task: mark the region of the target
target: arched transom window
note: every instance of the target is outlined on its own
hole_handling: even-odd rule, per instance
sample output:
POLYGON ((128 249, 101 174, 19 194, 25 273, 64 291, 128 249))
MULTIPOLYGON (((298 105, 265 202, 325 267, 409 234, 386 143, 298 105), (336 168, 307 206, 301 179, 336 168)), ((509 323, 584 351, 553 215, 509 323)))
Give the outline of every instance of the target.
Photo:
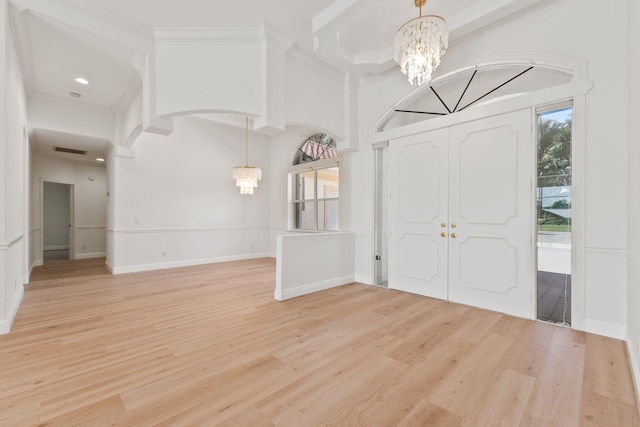
POLYGON ((377 130, 382 131, 410 124, 453 114, 484 104, 522 95, 572 82, 572 74, 567 72, 539 65, 523 64, 495 64, 466 69, 435 80, 430 84, 416 91, 410 96, 398 102, 390 112, 378 123, 377 130))

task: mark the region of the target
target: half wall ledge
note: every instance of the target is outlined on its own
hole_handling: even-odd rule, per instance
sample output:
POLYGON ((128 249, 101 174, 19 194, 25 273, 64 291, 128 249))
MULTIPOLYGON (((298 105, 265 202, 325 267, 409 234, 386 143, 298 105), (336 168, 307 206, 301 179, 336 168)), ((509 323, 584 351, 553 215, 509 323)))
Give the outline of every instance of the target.
POLYGON ((355 232, 327 232, 325 233, 285 233, 277 236, 276 273, 276 280, 275 299, 280 301, 355 282, 355 232))

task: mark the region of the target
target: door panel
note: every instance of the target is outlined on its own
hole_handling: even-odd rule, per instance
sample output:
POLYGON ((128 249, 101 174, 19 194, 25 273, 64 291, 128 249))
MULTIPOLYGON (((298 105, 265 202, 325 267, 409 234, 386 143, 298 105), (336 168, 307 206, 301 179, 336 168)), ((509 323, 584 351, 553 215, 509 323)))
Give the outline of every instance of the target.
POLYGON ((398 237, 398 270, 404 277, 425 281, 432 281, 439 273, 438 263, 439 255, 439 246, 441 242, 432 238, 428 233, 419 233, 405 233, 398 237), (429 262, 426 260, 432 260, 437 262, 429 262))
POLYGON ((450 171, 449 190, 454 197, 450 197, 449 216, 456 237, 450 239, 449 270, 449 297, 452 301, 528 318, 532 315, 531 293, 534 281, 533 267, 532 224, 533 199, 532 195, 533 139, 531 133, 531 112, 526 110, 476 121, 450 128, 450 171))
MULTIPOLYGON (((456 195, 459 210, 458 215, 469 224, 506 224, 509 219, 517 215, 518 188, 517 181, 511 178, 517 176, 518 164, 518 144, 516 132, 512 130, 507 123, 499 127, 466 133, 466 129, 456 129, 452 136, 458 136, 459 132, 463 132, 459 137, 461 141, 452 141, 452 162, 457 164, 451 169, 456 174, 454 181, 457 188, 452 188, 452 194, 456 195)), ((479 124, 474 122, 473 128, 479 124)))
POLYGON ((394 191, 398 199, 398 218, 405 223, 424 223, 431 222, 439 213, 439 204, 433 202, 438 200, 439 192, 438 177, 440 149, 433 140, 415 143, 410 143, 401 148, 397 154, 396 159, 400 167, 396 171, 398 185, 394 191))
POLYGON ((486 236, 480 237, 467 237, 464 242, 458 242, 458 254, 460 259, 458 276, 460 280, 466 287, 478 290, 484 290, 496 293, 507 294, 513 287, 513 283, 517 283, 517 249, 509 244, 507 239, 503 238, 486 236), (485 257, 485 253, 491 255, 485 257))
POLYGON ((447 299, 447 238, 440 235, 447 230, 440 225, 446 223, 448 198, 447 185, 448 176, 447 163, 447 129, 443 129, 392 141, 390 145, 390 192, 389 215, 390 229, 389 252, 389 287, 396 289, 442 299, 447 299))

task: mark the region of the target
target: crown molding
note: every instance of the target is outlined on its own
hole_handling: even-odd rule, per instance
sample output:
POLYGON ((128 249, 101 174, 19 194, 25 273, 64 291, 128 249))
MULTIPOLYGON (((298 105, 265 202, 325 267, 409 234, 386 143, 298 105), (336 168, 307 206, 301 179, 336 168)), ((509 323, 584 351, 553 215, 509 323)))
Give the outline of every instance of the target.
POLYGON ((202 27, 194 28, 184 28, 180 27, 172 28, 162 27, 154 30, 156 43, 160 45, 175 44, 254 44, 264 42, 264 33, 260 31, 260 27, 246 28, 206 28, 202 27))
POLYGON ((262 21, 257 25, 256 29, 261 35, 263 40, 266 41, 269 46, 273 46, 281 49, 286 50, 295 44, 295 40, 288 36, 271 26, 262 21))

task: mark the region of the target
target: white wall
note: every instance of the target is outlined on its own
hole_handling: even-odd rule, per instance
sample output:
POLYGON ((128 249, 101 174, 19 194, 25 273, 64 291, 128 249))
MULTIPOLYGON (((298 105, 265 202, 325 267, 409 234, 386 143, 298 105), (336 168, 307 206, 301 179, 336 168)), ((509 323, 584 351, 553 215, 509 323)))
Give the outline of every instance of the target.
MULTIPOLYGON (((626 2, 616 2, 607 6, 607 14, 602 13, 602 4, 594 0, 568 0, 550 5, 536 11, 490 27, 485 31, 453 41, 437 74, 443 74, 462 67, 486 61, 491 58, 520 58, 537 55, 541 57, 568 55, 586 60, 588 78, 594 83, 586 98, 586 190, 585 235, 586 245, 585 322, 588 330, 617 336, 624 335, 627 316, 626 298, 627 192, 627 165, 619 160, 622 153, 627 153, 627 63, 627 17, 626 2), (598 22, 600 31, 593 31, 593 22, 598 22), (603 31, 607 33, 606 39, 599 36, 603 31), (581 19, 574 19, 579 9, 581 19)), ((368 236, 359 239, 357 259, 359 263, 356 270, 359 275, 368 272, 367 277, 371 282, 371 268, 369 258, 371 253, 372 189, 370 176, 373 162, 370 144, 373 125, 393 103, 412 90, 398 69, 386 75, 365 81, 361 87, 361 144, 360 151, 352 157, 353 183, 352 216, 353 230, 359 235, 368 236)))
POLYGON ((249 138, 249 163, 262 169, 263 177, 253 195, 241 195, 232 178, 232 167, 243 165, 245 158, 245 130, 217 124, 203 119, 186 116, 175 118, 175 131, 166 137, 143 132, 135 143, 135 155, 127 156, 114 154, 109 156, 114 179, 110 184, 109 204, 113 204, 113 222, 110 226, 109 239, 112 244, 108 266, 115 273, 144 270, 263 256, 268 255, 269 219, 269 146, 267 137, 251 132, 249 138))
POLYGON ((288 228, 288 222, 290 206, 289 204, 288 181, 288 170, 293 164, 294 159, 301 144, 310 136, 318 132, 303 127, 293 126, 288 126, 286 132, 274 137, 270 138, 269 142, 270 148, 269 156, 270 192, 269 215, 270 236, 269 241, 269 252, 272 257, 276 258, 276 244, 277 240, 276 236, 285 232, 288 228))
MULTIPOLYGON (((10 60, 6 50, 10 41, 10 35, 8 19, 8 11, 6 2, 2 2, 0 9, 0 41, 2 48, 0 51, 0 80, 3 84, 0 88, 0 120, 0 129, 4 129, 7 124, 7 112, 10 111, 12 106, 8 91, 9 86, 9 78, 7 68, 10 60)), ((6 151, 9 141, 6 134, 0 134, 0 165, 2 165, 2 173, 0 173, 0 208, 4 215, 8 215, 7 209, 8 195, 7 193, 8 187, 7 183, 14 177, 8 173, 9 169, 7 168, 9 161, 6 155, 6 151)), ((9 330, 11 321, 7 318, 8 304, 6 294, 6 289, 10 280, 7 273, 0 275, 0 333, 5 333, 9 330)), ((2 272, 6 272, 10 246, 7 223, 3 216, 0 225, 0 268, 2 272)))
POLYGON ((69 185, 49 182, 43 182, 43 250, 53 250, 69 248, 69 229, 70 219, 69 215, 70 191, 69 185))
POLYGON ((293 163, 294 156, 301 142, 313 132, 305 128, 293 126, 289 126, 286 132, 270 139, 270 153, 269 162, 270 184, 269 223, 270 228, 269 247, 269 253, 274 259, 276 256, 276 251, 277 235, 284 233, 288 228, 288 220, 290 215, 288 185, 288 175, 287 170, 293 163))
POLYGON ((115 166, 117 162, 116 156, 117 144, 107 153, 106 160, 107 203, 106 216, 106 260, 105 264, 109 266, 114 264, 114 239, 113 229, 114 231, 116 205, 115 201, 115 197, 111 197, 114 191, 116 181, 115 172, 115 166))
POLYGON ((0 210, 3 214, 0 218, 0 334, 8 332, 16 314, 23 295, 23 285, 26 281, 27 273, 27 264, 25 259, 28 253, 27 243, 28 227, 27 216, 28 202, 26 189, 29 166, 29 153, 26 141, 26 100, 16 54, 13 38, 8 25, 7 2, 2 2, 0 9, 0 42, 3 47, 0 53, 0 80, 4 82, 0 89, 0 129, 4 130, 0 134, 0 210))
POLYGON ((349 91, 344 75, 327 65, 297 50, 291 50, 287 55, 286 70, 287 74, 286 91, 286 120, 288 124, 293 124, 316 128, 330 135, 337 141, 345 138, 346 128, 345 122, 346 116, 346 101, 349 91))
POLYGON ((144 95, 145 99, 156 100, 154 113, 165 118, 185 114, 211 111, 245 113, 256 117, 256 128, 269 135, 275 135, 284 130, 284 124, 306 126, 331 134, 339 142, 347 137, 348 105, 358 105, 349 102, 349 93, 357 93, 342 73, 296 48, 290 48, 292 42, 268 26, 261 24, 253 28, 191 29, 173 28, 156 29, 156 46, 149 75, 150 86, 144 95))
POLYGON ((133 96, 130 100, 127 108, 122 111, 118 118, 118 137, 116 143, 124 147, 130 147, 142 130, 143 116, 143 109, 142 88, 140 88, 133 96))
POLYGON ((283 300, 351 283, 355 280, 354 262, 355 246, 355 235, 351 232, 339 232, 335 233, 289 233, 277 236, 276 287, 274 295, 277 300, 283 300))
POLYGON ((157 114, 163 116, 215 110, 235 112, 246 112, 254 116, 261 112, 263 62, 262 57, 262 43, 257 29, 156 29, 156 78, 157 114))
MULTIPOLYGON (((31 213, 35 219, 34 233, 39 237, 42 232, 41 220, 42 216, 41 199, 43 185, 44 181, 71 185, 74 199, 74 210, 73 214, 74 222, 74 251, 73 258, 86 258, 103 257, 106 253, 106 221, 107 199, 106 171, 103 165, 76 162, 40 156, 35 154, 32 170, 32 191, 34 195, 31 213), (89 176, 95 179, 89 181, 89 176)), ((34 241, 34 265, 40 265, 42 261, 42 243, 38 237, 34 241)))
POLYGON ((629 10, 629 25, 630 31, 628 37, 629 42, 628 55, 629 62, 628 83, 628 94, 629 116, 628 127, 629 149, 628 153, 629 181, 628 193, 629 197, 629 235, 628 280, 627 306, 628 310, 628 328, 627 333, 629 356, 636 383, 636 391, 640 387, 640 311, 637 306, 640 299, 640 194, 638 190, 640 186, 640 168, 636 165, 640 155, 640 137, 637 120, 640 116, 640 83, 638 79, 640 72, 640 6, 636 0, 628 0, 629 10))

